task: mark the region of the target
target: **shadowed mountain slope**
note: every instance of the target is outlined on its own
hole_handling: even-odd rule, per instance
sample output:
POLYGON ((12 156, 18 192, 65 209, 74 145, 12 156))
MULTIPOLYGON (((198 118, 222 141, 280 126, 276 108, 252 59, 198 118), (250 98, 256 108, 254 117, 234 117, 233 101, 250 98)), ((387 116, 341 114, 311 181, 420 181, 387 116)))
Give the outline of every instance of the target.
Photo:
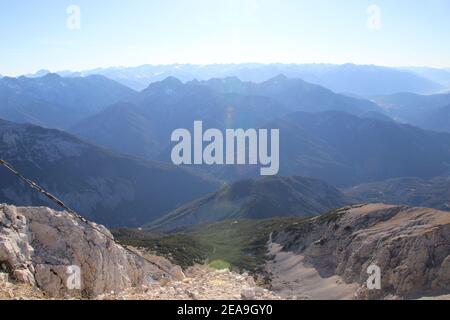
MULTIPOLYGON (((115 153, 86 143, 66 133, 56 130, 45 129, 37 126, 17 124, 0 120, 0 156, 10 163, 26 176, 41 185, 50 192, 59 197, 67 204, 94 221, 111 226, 137 226, 148 222, 186 202, 213 191, 218 187, 217 183, 171 165, 141 160, 115 153)), ((0 202, 24 205, 44 205, 49 206, 49 202, 0 166, 0 202)))
POLYGON ((153 228, 166 230, 198 224, 231 219, 261 219, 282 216, 306 216, 315 215, 348 203, 348 199, 336 189, 319 180, 300 177, 281 177, 277 176, 250 180, 239 181, 224 187, 217 192, 184 205, 150 224, 149 228, 153 228))
POLYGON ((28 123, 55 128, 66 128, 86 117, 90 116, 110 105, 121 100, 130 98, 135 92, 127 87, 103 76, 93 75, 85 77, 64 78, 56 74, 49 73, 42 77, 32 78, 21 77, 17 78, 3 77, 0 81, 0 118, 15 122, 28 123))

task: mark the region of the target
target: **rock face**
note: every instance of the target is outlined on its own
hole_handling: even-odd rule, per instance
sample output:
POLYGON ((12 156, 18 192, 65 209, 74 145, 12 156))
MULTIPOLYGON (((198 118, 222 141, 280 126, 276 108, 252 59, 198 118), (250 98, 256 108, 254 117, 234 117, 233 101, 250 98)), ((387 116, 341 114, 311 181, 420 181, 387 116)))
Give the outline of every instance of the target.
POLYGON ((355 294, 355 298, 372 299, 392 297, 413 298, 429 295, 450 293, 450 213, 432 209, 378 204, 369 204, 342 208, 326 215, 317 217, 287 229, 274 237, 274 241, 284 246, 284 250, 301 255, 304 263, 315 268, 323 279, 338 275, 347 283, 358 283, 360 287, 355 294), (380 267, 381 289, 368 289, 367 284, 371 264, 380 267))
MULTIPOLYGON (((17 207, 0 204, 0 268, 8 272, 14 280, 37 286, 49 295, 54 297, 69 296, 94 296, 108 292, 118 292, 130 287, 138 286, 146 283, 153 278, 162 277, 162 272, 144 260, 130 253, 100 232, 92 228, 65 212, 59 212, 43 207, 17 207)), ((107 235, 112 237, 109 231, 101 225, 92 224, 107 235)))

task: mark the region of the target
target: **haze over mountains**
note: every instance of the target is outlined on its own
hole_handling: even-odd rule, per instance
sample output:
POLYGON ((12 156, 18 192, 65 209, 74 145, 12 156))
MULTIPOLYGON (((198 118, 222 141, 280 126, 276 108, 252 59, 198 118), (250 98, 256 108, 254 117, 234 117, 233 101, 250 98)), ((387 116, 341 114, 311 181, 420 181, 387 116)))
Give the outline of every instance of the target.
POLYGON ((377 105, 369 101, 336 94, 325 88, 307 83, 299 79, 290 79, 281 75, 259 84, 242 82, 236 78, 214 79, 204 82, 193 81, 185 84, 173 77, 152 84, 128 102, 115 104, 73 126, 70 131, 84 139, 128 153, 149 158, 158 158, 168 161, 171 131, 178 128, 190 128, 195 120, 202 119, 204 128, 260 128, 270 120, 294 111, 303 111, 314 112, 328 110, 340 110, 352 113, 370 116, 380 110, 377 105), (165 151, 166 155, 158 156, 165 151))
POLYGON ((425 129, 440 131, 450 132, 450 93, 431 95, 420 95, 404 92, 391 95, 380 96, 376 96, 371 99, 383 108, 386 114, 399 121, 409 123, 425 129))
MULTIPOLYGON (((280 130, 280 175, 301 175, 320 179, 339 187, 349 186, 362 183, 407 176, 412 176, 424 178, 450 174, 450 134, 428 131, 412 126, 391 121, 360 117, 343 112, 335 111, 313 113, 301 112, 291 113, 273 120, 261 127, 280 130)), ((221 179, 234 181, 260 175, 258 166, 213 166, 192 167, 221 179)), ((168 151, 162 160, 169 161, 168 151)))
MULTIPOLYGON (((221 78, 235 76, 244 81, 262 82, 281 74, 294 78, 299 78, 312 83, 324 86, 336 92, 347 92, 359 95, 369 95, 390 94, 400 92, 411 92, 429 94, 450 88, 449 79, 450 71, 444 69, 422 68, 393 68, 370 65, 345 64, 341 65, 325 64, 269 64, 248 63, 244 64, 222 64, 202 65, 184 64, 162 65, 145 65, 134 67, 124 67, 102 68, 78 72, 66 71, 57 72, 63 76, 83 76, 95 74, 103 75, 139 91, 147 87, 149 83, 160 81, 170 76, 175 77, 184 82, 195 80, 208 80, 212 78, 221 78)), ((48 71, 42 70, 31 76, 42 76, 48 71)))
MULTIPOLYGON (((174 78, 151 84, 148 88, 135 96, 132 102, 116 104, 74 126, 70 131, 89 141, 127 153, 146 158, 170 162, 170 134, 176 128, 191 128, 195 120, 202 119, 205 128, 271 128, 280 129, 281 159, 280 173, 284 175, 301 175, 319 178, 338 186, 343 186, 405 176, 414 176, 426 178, 449 173, 450 156, 448 146, 450 135, 430 132, 414 127, 397 123, 382 113, 383 109, 371 101, 336 94, 320 86, 313 85, 298 79, 290 79, 284 76, 278 76, 260 84, 240 81, 236 78, 214 79, 202 82, 195 81, 184 84, 174 78)), ((235 180, 257 176, 257 167, 245 166, 194 166, 194 168, 225 180, 235 180)))
MULTIPOLYGON (((150 66, 94 70, 109 76, 70 73, 50 74, 44 70, 29 78, 0 78, 0 117, 11 121, 67 130, 88 143, 60 131, 2 122, 2 147, 9 152, 1 155, 38 180, 70 204, 79 205, 79 209, 97 221, 110 225, 134 225, 145 224, 178 207, 219 189, 217 179, 239 185, 239 180, 256 178, 260 175, 258 166, 194 166, 177 169, 170 164, 170 133, 177 128, 191 129, 194 121, 202 119, 204 128, 267 128, 280 129, 280 175, 312 177, 337 187, 346 188, 365 183, 381 183, 387 179, 447 177, 450 173, 450 133, 450 118, 446 117, 450 102, 449 94, 419 95, 442 90, 445 86, 426 78, 425 71, 444 81, 447 71, 402 69, 351 65, 274 65, 244 64, 198 66, 192 65, 150 66), (145 90, 138 92, 122 84, 130 80, 146 82, 145 90), (59 173, 45 177, 44 169, 55 170, 59 173), (70 183, 62 177, 66 174, 74 178, 70 183), (101 166, 98 172, 88 171, 101 166)), ((22 186, 3 189, 3 198, 17 204, 42 204, 42 200, 20 191, 22 186)), ((413 201, 393 192, 390 201, 420 205, 422 201, 413 201)), ((357 194, 352 200, 380 201, 384 199, 357 194)), ((442 209, 446 196, 437 196, 434 206, 442 209)), ((242 202, 232 200, 229 208, 241 208, 242 202)), ((328 206, 323 204, 310 211, 319 211, 328 206)), ((303 201, 301 209, 311 206, 303 201)), ((280 186, 272 182, 274 190, 280 186)), ((188 203, 187 208, 197 207, 188 203)))
POLYGON ((41 77, 35 78, 20 77, 16 78, 5 77, 0 80, 0 118, 23 123, 30 123, 53 128, 66 128, 86 117, 99 111, 113 103, 126 99, 132 95, 134 91, 123 85, 99 75, 94 75, 82 78, 76 77, 64 78, 56 74, 47 74, 41 77))
POLYGON ((445 69, 441 69, 425 67, 406 67, 408 68, 403 68, 401 69, 406 70, 412 72, 430 80, 440 84, 447 88, 450 88, 450 68, 445 69))
POLYGON ((266 125, 270 128, 280 128, 280 160, 280 174, 289 175, 295 172, 321 179, 335 185, 342 186, 403 176, 430 177, 441 175, 448 175, 450 171, 450 134, 426 131, 413 126, 375 119, 362 118, 342 112, 330 111, 322 113, 305 113, 301 112, 290 114, 266 125))
POLYGON ((116 104, 91 117, 84 120, 72 127, 70 131, 79 136, 90 141, 132 154, 148 158, 157 158, 159 154, 170 146, 170 135, 174 129, 191 127, 195 120, 202 119, 204 128, 249 127, 258 127, 270 119, 284 113, 281 107, 273 101, 264 97, 251 97, 219 94, 206 86, 193 83, 184 84, 174 78, 168 78, 163 81, 151 84, 148 88, 139 93, 131 102, 116 104))
POLYGON ((260 128, 271 120, 295 111, 315 112, 329 110, 339 110, 367 117, 388 118, 380 113, 381 109, 375 104, 369 101, 340 95, 322 87, 310 84, 299 79, 291 79, 280 75, 260 84, 243 82, 236 78, 214 79, 202 82, 194 81, 184 84, 173 77, 154 83, 131 99, 129 103, 118 103, 91 117, 85 119, 71 128, 71 132, 87 140, 124 152, 148 158, 156 158, 169 161, 169 137, 173 130, 179 128, 190 128, 195 120, 202 119, 205 128, 260 128))

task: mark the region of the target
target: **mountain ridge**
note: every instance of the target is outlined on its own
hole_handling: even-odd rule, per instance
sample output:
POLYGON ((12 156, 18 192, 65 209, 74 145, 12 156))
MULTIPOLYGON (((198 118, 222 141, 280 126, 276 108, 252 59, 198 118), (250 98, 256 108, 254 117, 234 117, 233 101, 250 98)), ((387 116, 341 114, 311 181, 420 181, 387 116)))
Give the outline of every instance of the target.
POLYGON ((309 84, 302 80, 279 76, 259 85, 234 79, 234 90, 225 90, 217 85, 217 79, 210 82, 191 81, 185 84, 175 78, 168 78, 160 82, 154 83, 125 103, 115 104, 97 114, 83 120, 70 128, 70 132, 86 140, 141 157, 165 161, 169 161, 170 136, 173 130, 180 128, 191 128, 195 120, 202 120, 204 128, 216 128, 222 130, 226 128, 260 128, 271 120, 298 110, 313 112, 338 109, 367 116, 381 117, 373 114, 381 110, 376 104, 367 100, 357 99, 337 94, 320 86, 309 84))
POLYGON ((326 64, 286 64, 276 63, 270 64, 244 63, 242 64, 221 64, 203 65, 183 64, 161 65, 143 65, 135 67, 117 67, 96 69, 77 72, 66 71, 58 73, 67 76, 83 76, 91 74, 102 74, 137 90, 143 90, 149 83, 159 81, 170 76, 179 77, 183 82, 191 81, 195 79, 202 80, 232 76, 236 76, 244 81, 262 82, 281 73, 285 74, 290 77, 302 78, 309 82, 327 87, 336 92, 350 92, 361 95, 388 94, 403 91, 410 91, 418 93, 435 93, 443 89, 446 83, 440 84, 436 77, 416 70, 370 65, 357 65, 349 63, 340 65, 326 64))
POLYGON ((295 176, 291 177, 274 176, 250 180, 242 180, 225 186, 215 193, 206 196, 183 205, 180 207, 149 224, 146 229, 167 230, 173 230, 178 228, 231 219, 262 219, 286 216, 309 216, 318 214, 349 203, 345 196, 336 189, 319 180, 295 176))
POLYGON ((83 78, 79 77, 66 78, 53 73, 49 73, 41 77, 29 78, 23 76, 18 78, 5 77, 0 79, 0 117, 12 121, 26 123, 31 123, 43 126, 62 129, 68 127, 84 118, 93 114, 113 103, 133 96, 135 91, 103 76, 97 75, 91 75, 83 78))
MULTIPOLYGON (((0 120, 0 152, 4 160, 10 163, 26 176, 37 183, 62 200, 68 205, 93 220, 110 226, 119 225, 137 226, 145 223, 174 208, 179 204, 215 190, 218 185, 216 181, 202 177, 187 170, 168 164, 140 159, 114 152, 85 142, 64 132, 54 129, 47 129, 28 124, 17 124, 0 120)), ((23 185, 17 178, 0 167, 0 200, 11 204, 52 206, 36 192, 23 185)))
POLYGON ((394 204, 398 205, 403 204, 418 207, 426 207, 446 211, 450 211, 450 193, 447 191, 450 190, 450 177, 435 177, 428 179, 423 179, 411 177, 405 177, 363 184, 340 190, 355 202, 362 202, 381 203, 394 204))

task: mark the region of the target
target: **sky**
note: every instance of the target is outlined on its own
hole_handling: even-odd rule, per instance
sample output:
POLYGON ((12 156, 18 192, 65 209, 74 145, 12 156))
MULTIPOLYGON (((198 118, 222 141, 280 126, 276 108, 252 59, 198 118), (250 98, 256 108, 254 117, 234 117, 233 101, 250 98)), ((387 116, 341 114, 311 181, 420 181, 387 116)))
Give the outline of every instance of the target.
POLYGON ((40 69, 47 69, 51 71, 91 69, 101 67, 153 64, 190 63, 199 64, 259 62, 264 63, 343 63, 372 64, 388 66, 413 66, 450 67, 450 1, 445 0, 252 0, 63 0, 0 0, 0 74, 14 76, 34 72, 40 69))

